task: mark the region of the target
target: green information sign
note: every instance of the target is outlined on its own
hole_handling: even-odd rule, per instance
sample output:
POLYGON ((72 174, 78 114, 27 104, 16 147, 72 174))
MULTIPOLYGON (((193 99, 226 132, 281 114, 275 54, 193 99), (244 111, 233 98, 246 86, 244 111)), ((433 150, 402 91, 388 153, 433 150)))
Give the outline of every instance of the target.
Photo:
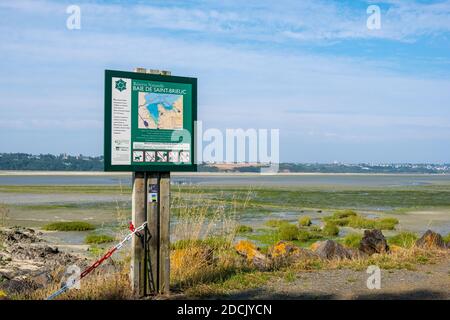
POLYGON ((196 171, 196 166, 194 162, 194 123, 197 119, 197 78, 192 78, 107 70, 105 70, 105 130, 104 151, 105 171, 196 171))

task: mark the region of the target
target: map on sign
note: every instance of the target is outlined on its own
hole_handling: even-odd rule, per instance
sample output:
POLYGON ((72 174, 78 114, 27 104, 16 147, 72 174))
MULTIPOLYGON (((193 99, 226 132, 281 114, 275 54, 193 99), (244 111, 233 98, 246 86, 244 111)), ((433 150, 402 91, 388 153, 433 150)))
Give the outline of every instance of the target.
POLYGON ((156 93, 138 92, 138 129, 160 129, 179 130, 183 129, 183 96, 175 94, 164 94, 156 93))

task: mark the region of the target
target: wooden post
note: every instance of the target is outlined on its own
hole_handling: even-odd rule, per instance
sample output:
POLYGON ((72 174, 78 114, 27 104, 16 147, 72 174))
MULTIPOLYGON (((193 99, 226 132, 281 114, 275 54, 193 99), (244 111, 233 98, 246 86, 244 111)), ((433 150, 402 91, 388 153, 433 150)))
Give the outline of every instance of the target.
MULTIPOLYGON (((133 237, 132 242, 131 267, 131 279, 132 289, 135 294, 140 296, 144 296, 144 254, 145 256, 144 248, 141 241, 138 237, 133 237)), ((133 175, 132 209, 132 224, 137 227, 146 221, 145 202, 145 174, 142 172, 135 172, 133 175)))
POLYGON ((160 174, 160 198, 160 205, 159 203, 160 211, 160 231, 159 264, 160 265, 159 272, 159 292, 163 294, 169 294, 170 290, 170 172, 164 172, 160 174))
MULTIPOLYGON (((170 172, 134 172, 133 177, 132 216, 132 221, 135 226, 141 225, 144 221, 148 222, 147 226, 151 236, 149 243, 150 256, 146 258, 146 254, 141 241, 138 237, 134 237, 132 243, 131 280, 134 293, 140 296, 150 293, 155 293, 168 294, 170 291, 170 172), (153 192, 157 190, 158 196, 156 202, 152 202, 149 196, 149 192, 153 192), (145 264, 149 265, 151 270, 146 269, 145 264), (150 271, 149 275, 144 271, 150 271)), ((148 70, 144 68, 136 68, 134 72, 151 73, 156 73, 164 75, 170 75, 170 71, 148 70)))
MULTIPOLYGON (((159 202, 149 202, 147 199, 147 216, 148 226, 151 237, 149 242, 150 256, 150 262, 151 272, 152 282, 149 281, 150 289, 157 293, 158 289, 158 283, 159 273, 158 275, 159 247, 159 202)), ((148 173, 147 186, 147 196, 155 185, 159 190, 159 173, 148 173)))

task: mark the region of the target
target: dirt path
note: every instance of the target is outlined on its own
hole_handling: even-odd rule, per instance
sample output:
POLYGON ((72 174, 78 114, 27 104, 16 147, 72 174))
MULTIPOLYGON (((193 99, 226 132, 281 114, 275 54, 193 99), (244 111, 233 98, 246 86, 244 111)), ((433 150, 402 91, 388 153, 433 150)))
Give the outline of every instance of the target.
POLYGON ((282 279, 276 280, 260 288, 249 290, 217 298, 224 299, 443 299, 450 300, 450 259, 435 264, 418 266, 416 271, 400 270, 382 270, 381 289, 369 290, 365 284, 369 275, 364 271, 340 270, 328 270, 298 273, 294 281, 288 282, 282 279))

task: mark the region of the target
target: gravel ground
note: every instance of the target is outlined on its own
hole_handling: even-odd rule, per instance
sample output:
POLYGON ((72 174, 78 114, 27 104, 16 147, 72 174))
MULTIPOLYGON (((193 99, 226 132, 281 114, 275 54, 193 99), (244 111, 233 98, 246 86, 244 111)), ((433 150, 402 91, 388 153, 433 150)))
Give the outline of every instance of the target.
POLYGON ((364 271, 342 270, 330 270, 306 272, 298 274, 295 280, 288 282, 282 279, 277 280, 260 288, 244 291, 224 297, 217 297, 227 299, 441 299, 450 300, 450 258, 433 265, 420 265, 415 271, 401 270, 381 270, 381 289, 368 290, 366 283, 367 279, 370 275, 364 271))

